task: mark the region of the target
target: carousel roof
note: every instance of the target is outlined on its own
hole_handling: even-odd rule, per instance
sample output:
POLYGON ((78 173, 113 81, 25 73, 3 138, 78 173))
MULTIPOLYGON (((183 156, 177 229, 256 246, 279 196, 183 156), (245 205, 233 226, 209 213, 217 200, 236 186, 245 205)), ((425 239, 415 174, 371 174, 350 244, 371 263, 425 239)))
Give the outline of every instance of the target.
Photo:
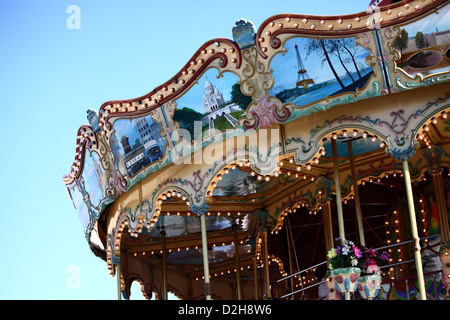
MULTIPOLYGON (((240 258, 250 265, 258 250, 258 230, 269 229, 274 233, 272 247, 281 241, 285 216, 290 212, 304 212, 289 217, 292 231, 317 234, 322 205, 335 197, 333 155, 338 163, 344 200, 352 202, 352 167, 356 169, 358 183, 362 185, 361 198, 369 219, 384 221, 377 208, 392 205, 403 192, 402 187, 386 189, 386 185, 395 186, 395 179, 390 175, 401 171, 401 160, 410 159, 416 167, 412 178, 420 181, 426 174, 426 158, 415 151, 437 141, 447 143, 445 119, 449 96, 441 86, 449 80, 449 4, 443 0, 409 0, 382 6, 377 10, 338 16, 309 16, 298 14, 281 14, 270 17, 257 28, 249 21, 239 20, 233 30, 233 39, 212 39, 201 46, 178 73, 145 95, 137 98, 104 102, 98 111, 91 109, 87 112, 89 123, 78 130, 75 158, 70 171, 63 180, 83 227, 92 250, 112 265, 122 249, 145 260, 160 259, 162 237, 167 241, 169 267, 180 272, 198 274, 202 264, 199 216, 205 214, 208 233, 209 258, 217 267, 218 273, 228 270, 235 257, 234 241, 240 241, 240 258), (412 114, 402 109, 386 112, 386 105, 418 105, 412 114), (382 195, 376 206, 372 206, 374 193, 382 195), (432 101, 424 99, 424 90, 436 98, 432 101), (363 184, 375 178, 375 184, 363 184), (205 88, 214 88, 205 95, 205 88)), ((302 248, 314 260, 314 241, 302 248)), ((279 249, 279 256, 286 257, 285 249, 279 249)))

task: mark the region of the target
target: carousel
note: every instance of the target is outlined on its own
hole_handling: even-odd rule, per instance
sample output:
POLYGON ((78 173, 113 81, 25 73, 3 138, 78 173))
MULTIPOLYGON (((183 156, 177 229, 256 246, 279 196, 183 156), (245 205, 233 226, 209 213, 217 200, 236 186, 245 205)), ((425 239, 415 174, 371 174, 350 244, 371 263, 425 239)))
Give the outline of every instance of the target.
POLYGON ((63 179, 71 201, 79 216, 91 251, 105 262, 105 271, 117 279, 118 299, 129 299, 132 282, 138 282, 145 298, 167 300, 169 293, 186 300, 338 299, 377 299, 381 300, 450 299, 450 214, 450 4, 444 0, 407 0, 390 3, 373 1, 367 11, 339 16, 311 16, 294 13, 271 16, 258 28, 245 19, 238 20, 232 29, 233 39, 218 38, 205 42, 178 73, 143 97, 105 102, 100 108, 87 110, 88 123, 78 129, 74 163, 63 179))

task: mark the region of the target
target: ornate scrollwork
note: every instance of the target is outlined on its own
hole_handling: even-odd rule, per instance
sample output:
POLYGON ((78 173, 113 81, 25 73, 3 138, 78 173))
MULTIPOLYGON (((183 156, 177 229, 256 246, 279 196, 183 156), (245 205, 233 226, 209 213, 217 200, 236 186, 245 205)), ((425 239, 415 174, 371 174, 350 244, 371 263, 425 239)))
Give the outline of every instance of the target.
POLYGON ((288 120, 290 115, 290 110, 286 107, 279 107, 279 104, 273 99, 268 99, 263 96, 261 96, 258 101, 258 103, 253 105, 248 108, 247 114, 251 120, 243 120, 243 126, 244 130, 257 129, 262 128, 266 128, 270 127, 274 123, 280 123, 284 122, 288 120))
POLYGON ((73 162, 70 174, 64 175, 63 180, 64 184, 69 185, 75 182, 76 179, 79 179, 83 171, 85 159, 86 148, 93 149, 98 149, 98 140, 96 135, 92 129, 90 125, 84 125, 79 128, 77 136, 76 153, 74 162, 73 162))

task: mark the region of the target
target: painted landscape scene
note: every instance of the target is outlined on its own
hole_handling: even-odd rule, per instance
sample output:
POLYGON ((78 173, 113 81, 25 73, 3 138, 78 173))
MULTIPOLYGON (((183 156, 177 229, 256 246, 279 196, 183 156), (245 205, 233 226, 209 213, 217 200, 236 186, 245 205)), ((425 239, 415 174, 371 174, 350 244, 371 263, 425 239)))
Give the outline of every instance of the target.
POLYGON ((283 104, 290 103, 299 106, 306 105, 327 97, 346 92, 353 92, 357 88, 362 89, 367 83, 374 70, 366 64, 365 60, 370 51, 356 45, 354 38, 330 39, 323 39, 319 40, 297 37, 288 40, 285 45, 286 52, 275 56, 272 61, 271 66, 275 83, 269 92, 273 96, 277 97, 283 104))

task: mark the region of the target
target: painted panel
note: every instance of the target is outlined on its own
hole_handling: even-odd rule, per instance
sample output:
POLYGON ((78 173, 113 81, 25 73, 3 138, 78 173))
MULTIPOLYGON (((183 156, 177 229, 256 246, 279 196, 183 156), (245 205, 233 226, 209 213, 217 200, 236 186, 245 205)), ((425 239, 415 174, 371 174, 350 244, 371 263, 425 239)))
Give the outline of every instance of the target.
POLYGON ((450 5, 446 5, 445 7, 432 13, 421 19, 409 24, 399 27, 400 35, 393 44, 393 48, 400 52, 401 55, 396 66, 411 76, 421 75, 423 77, 431 76, 441 72, 450 72, 450 5))
POLYGON ((365 59, 369 55, 369 51, 361 46, 357 46, 353 38, 323 39, 319 41, 315 39, 300 37, 295 37, 286 41, 284 47, 286 51, 277 55, 272 59, 271 66, 275 83, 269 93, 281 100, 282 104, 291 103, 298 107, 305 106, 317 101, 346 92, 353 92, 364 87, 373 73, 373 69, 366 64, 365 59))
POLYGON ((256 175, 254 176, 247 172, 236 169, 237 170, 230 170, 228 174, 222 176, 224 177, 219 181, 214 189, 213 196, 230 197, 245 197, 250 195, 263 194, 267 193, 274 188, 275 188, 281 183, 276 179, 270 179, 268 182, 263 179, 259 180, 256 175))
MULTIPOLYGON (((183 216, 173 215, 161 215, 155 224, 153 228, 144 228, 142 233, 151 237, 159 238, 161 229, 165 231, 168 237, 177 237, 192 234, 198 234, 201 232, 200 219, 198 215, 183 216)), ((217 217, 206 217, 206 230, 209 232, 230 228, 233 223, 233 219, 228 217, 217 217)))
POLYGON ((157 122, 153 121, 150 115, 132 119, 119 119, 114 122, 114 131, 111 135, 111 143, 112 151, 115 157, 115 165, 118 171, 124 176, 133 177, 144 168, 162 159, 165 153, 167 142, 165 138, 161 135, 161 125, 157 122))
MULTIPOLYGON (((364 136, 360 135, 356 137, 351 136, 350 134, 349 138, 338 139, 336 145, 337 153, 338 157, 349 158, 349 153, 348 148, 347 141, 352 141, 352 145, 353 155, 356 157, 360 155, 372 152, 380 149, 380 145, 384 142, 372 136, 364 138, 364 136)), ((323 145, 325 152, 324 158, 332 158, 332 150, 331 141, 329 138, 323 145)))
POLYGON ((219 132, 224 132, 228 130, 234 130, 237 126, 238 121, 244 113, 252 98, 243 95, 240 90, 239 77, 227 71, 219 76, 217 69, 209 69, 190 89, 190 90, 178 99, 176 101, 177 108, 172 119, 180 125, 179 135, 188 141, 195 141, 199 142, 210 136, 219 132))
POLYGON ((76 183, 74 183, 69 187, 70 193, 73 203, 73 205, 78 215, 80 221, 82 225, 83 231, 88 232, 88 227, 90 223, 90 219, 89 210, 87 205, 84 200, 84 197, 82 192, 76 183))
MULTIPOLYGON (((168 255, 168 262, 172 264, 181 265, 185 266, 188 265, 203 265, 202 249, 191 249, 189 250, 176 251, 168 255)), ((234 254, 235 250, 234 245, 225 245, 223 246, 217 246, 208 250, 208 259, 210 263, 217 263, 229 260, 234 258, 234 254)), ((249 244, 239 245, 240 258, 243 259, 251 253, 251 247, 249 244)))
POLYGON ((106 198, 106 189, 108 188, 108 184, 109 174, 102 168, 98 154, 87 149, 86 153, 85 160, 81 182, 84 184, 84 188, 89 197, 92 206, 98 208, 102 200, 106 198))
POLYGON ((84 231, 87 236, 92 226, 93 226, 101 211, 101 206, 107 197, 107 190, 109 186, 108 181, 110 176, 109 172, 103 169, 100 159, 97 153, 87 149, 85 153, 83 171, 80 178, 70 185, 68 189, 73 205, 77 212, 84 231))

